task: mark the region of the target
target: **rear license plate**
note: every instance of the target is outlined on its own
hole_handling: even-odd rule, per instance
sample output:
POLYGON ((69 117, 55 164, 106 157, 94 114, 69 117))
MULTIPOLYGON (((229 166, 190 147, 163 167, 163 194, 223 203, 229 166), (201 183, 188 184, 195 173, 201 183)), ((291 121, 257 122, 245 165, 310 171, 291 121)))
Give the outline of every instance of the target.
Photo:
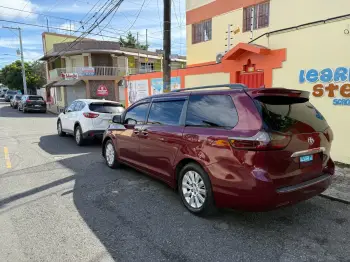
POLYGON ((313 161, 313 155, 309 155, 305 156, 301 156, 300 158, 300 162, 303 163, 309 162, 313 161))
POLYGON ((35 105, 35 107, 40 107, 40 105, 35 105))

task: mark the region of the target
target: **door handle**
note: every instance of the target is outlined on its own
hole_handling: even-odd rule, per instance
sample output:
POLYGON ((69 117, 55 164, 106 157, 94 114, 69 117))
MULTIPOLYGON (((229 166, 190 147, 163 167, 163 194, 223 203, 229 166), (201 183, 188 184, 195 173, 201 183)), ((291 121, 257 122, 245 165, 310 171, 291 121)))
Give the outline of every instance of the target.
POLYGON ((136 129, 132 132, 137 135, 138 133, 139 135, 139 130, 136 129))
POLYGON ((146 130, 142 130, 142 134, 146 136, 148 135, 148 131, 146 130))

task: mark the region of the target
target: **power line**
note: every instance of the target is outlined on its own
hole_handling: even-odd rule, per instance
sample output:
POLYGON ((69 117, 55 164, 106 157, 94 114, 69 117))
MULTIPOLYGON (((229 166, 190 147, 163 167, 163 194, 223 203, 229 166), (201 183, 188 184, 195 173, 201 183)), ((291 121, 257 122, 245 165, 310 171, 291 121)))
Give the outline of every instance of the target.
POLYGON ((131 26, 129 27, 127 31, 130 31, 131 29, 134 25, 138 19, 145 3, 146 1, 147 0, 143 0, 143 2, 135 19, 131 26))

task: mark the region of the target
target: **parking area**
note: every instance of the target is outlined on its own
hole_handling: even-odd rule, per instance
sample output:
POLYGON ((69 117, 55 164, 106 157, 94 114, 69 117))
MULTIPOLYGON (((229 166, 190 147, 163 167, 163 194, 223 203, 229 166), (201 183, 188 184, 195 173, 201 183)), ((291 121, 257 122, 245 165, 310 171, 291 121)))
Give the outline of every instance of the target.
POLYGON ((30 113, 24 114, 13 109, 0 99, 0 223, 1 227, 0 242, 0 261, 199 261, 349 261, 350 231, 350 206, 345 204, 318 197, 291 207, 264 213, 252 213, 229 210, 221 210, 216 216, 208 218, 199 218, 189 213, 182 204, 176 192, 163 183, 158 181, 127 167, 116 170, 110 169, 105 165, 98 140, 83 147, 77 147, 72 137, 59 137, 56 133, 56 116, 51 114, 30 113))

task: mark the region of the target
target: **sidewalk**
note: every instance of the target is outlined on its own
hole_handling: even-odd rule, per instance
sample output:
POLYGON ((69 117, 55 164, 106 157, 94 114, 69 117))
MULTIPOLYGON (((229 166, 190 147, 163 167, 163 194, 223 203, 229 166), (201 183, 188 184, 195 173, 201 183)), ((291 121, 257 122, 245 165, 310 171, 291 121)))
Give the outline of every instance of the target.
POLYGON ((350 204, 350 168, 348 167, 337 166, 336 168, 336 172, 335 177, 332 184, 329 189, 328 189, 323 193, 320 195, 327 198, 345 203, 350 204))

